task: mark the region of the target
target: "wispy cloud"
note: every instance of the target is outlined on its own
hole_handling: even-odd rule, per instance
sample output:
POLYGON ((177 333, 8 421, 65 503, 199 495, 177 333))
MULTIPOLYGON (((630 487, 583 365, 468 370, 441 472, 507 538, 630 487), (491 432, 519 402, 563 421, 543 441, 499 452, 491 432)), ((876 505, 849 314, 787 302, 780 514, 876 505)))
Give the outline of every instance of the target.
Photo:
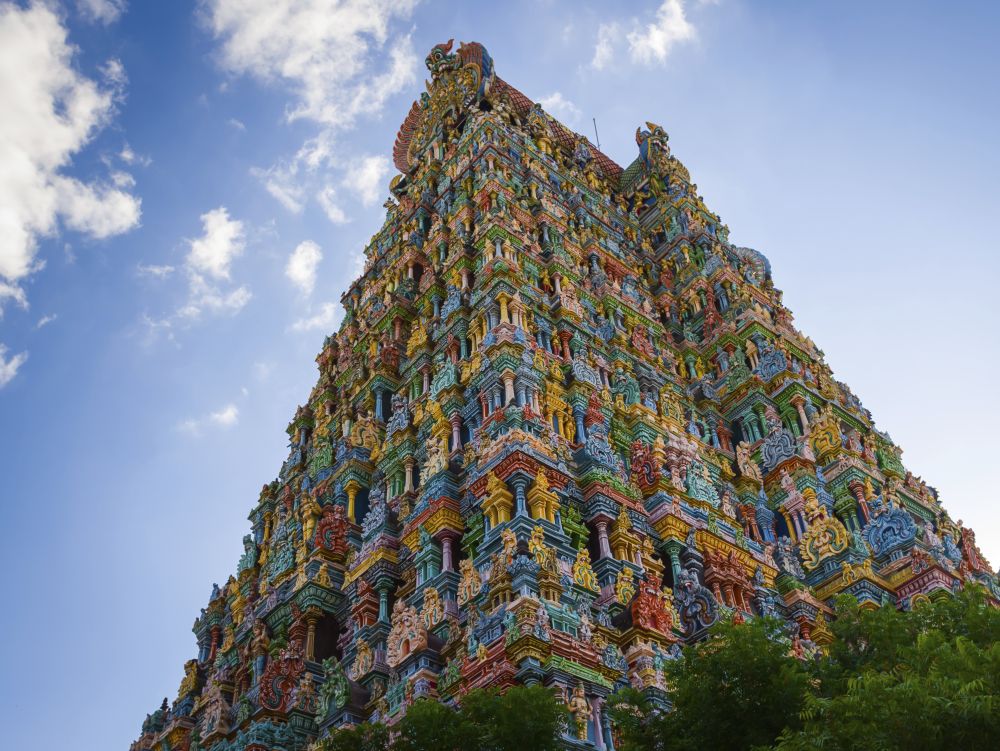
POLYGON ((352 162, 346 171, 341 185, 356 192, 364 206, 370 206, 375 204, 383 194, 385 178, 390 172, 390 163, 388 157, 381 155, 363 157, 352 162))
POLYGON ((228 403, 219 409, 208 414, 197 418, 188 418, 177 424, 177 430, 193 435, 201 435, 204 430, 210 428, 227 429, 236 425, 239 420, 239 408, 233 403, 228 403))
POLYGON ((252 171, 272 197, 292 213, 300 213, 312 196, 334 224, 350 220, 341 203, 335 202, 329 174, 333 170, 341 171, 344 179, 358 181, 352 188, 366 207, 375 203, 389 165, 385 157, 366 157, 356 161, 335 158, 335 134, 352 128, 361 117, 379 115, 391 97, 415 83, 418 58, 413 49, 410 34, 396 27, 411 17, 418 0, 301 0, 295 3, 275 3, 271 0, 201 0, 203 22, 219 44, 218 62, 231 76, 250 76, 266 85, 284 87, 290 96, 285 115, 287 122, 310 121, 319 129, 292 157, 252 171))
POLYGON ((614 60, 622 43, 627 43, 629 58, 634 63, 646 65, 663 64, 678 45, 695 39, 697 35, 696 29, 686 15, 684 0, 663 0, 651 19, 632 18, 625 22, 613 22, 600 25, 591 64, 593 68, 600 70, 607 68, 614 60))
POLYGON ((107 25, 117 21, 124 12, 127 6, 126 0, 77 0, 76 5, 79 12, 87 20, 107 25))
POLYGON ((4 344, 0 344, 0 388, 2 388, 12 381, 28 358, 28 352, 23 352, 13 355, 9 359, 6 355, 8 350, 4 344))
POLYGON ((52 323, 57 320, 58 316, 57 314, 53 314, 49 315, 46 315, 37 321, 35 328, 37 330, 42 328, 52 323))
POLYGON ((339 307, 334 303, 328 302, 322 304, 315 315, 297 320, 290 326, 291 330, 297 332, 306 332, 318 330, 333 332, 341 317, 339 307))
POLYGON ((9 2, 0 6, 0 80, 18 84, 4 87, 3 112, 0 124, 0 198, 0 304, 9 299, 24 307, 28 301, 19 283, 42 268, 45 263, 37 258, 39 238, 56 235, 61 226, 101 240, 127 231, 140 224, 140 199, 112 181, 96 180, 88 182, 66 173, 74 158, 113 119, 125 85, 124 67, 116 59, 104 64, 100 81, 80 74, 74 64, 76 49, 70 42, 57 10, 49 4, 38 2, 22 7, 9 2))
MULTIPOLYGON (((243 284, 233 285, 231 278, 231 270, 234 261, 243 254, 246 244, 246 232, 243 222, 230 216, 227 207, 220 206, 201 215, 202 235, 186 241, 189 248, 182 267, 187 284, 186 297, 174 314, 155 319, 147 314, 142 317, 146 343, 153 343, 161 334, 173 341, 175 326, 179 324, 190 325, 206 314, 224 314, 235 315, 243 309, 253 296, 249 287, 243 284)), ((174 267, 167 265, 140 265, 136 271, 142 276, 165 279, 173 274, 174 267)))
POLYGON ((538 101, 542 108, 557 119, 567 124, 573 125, 578 123, 582 114, 578 107, 571 101, 566 98, 561 92, 557 91, 544 97, 541 97, 538 101))
POLYGON ((136 272, 139 276, 156 278, 157 279, 164 279, 168 277, 175 271, 175 267, 171 265, 151 265, 138 264, 136 272))
POLYGON ((315 285, 318 267, 323 257, 321 249, 314 241, 304 241, 297 246, 290 256, 285 269, 286 276, 307 296, 311 294, 315 285))

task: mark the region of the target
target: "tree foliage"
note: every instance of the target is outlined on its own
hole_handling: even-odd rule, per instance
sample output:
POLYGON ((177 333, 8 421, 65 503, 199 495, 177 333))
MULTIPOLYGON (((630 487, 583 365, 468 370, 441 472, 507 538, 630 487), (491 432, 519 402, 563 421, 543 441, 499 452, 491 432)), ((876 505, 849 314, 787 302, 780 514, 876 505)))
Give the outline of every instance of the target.
POLYGON ((562 748, 560 739, 566 724, 566 709, 550 689, 539 686, 515 686, 503 693, 487 690, 472 691, 462 697, 457 709, 432 700, 419 700, 407 709, 406 714, 391 729, 380 723, 359 725, 353 728, 335 731, 318 745, 322 751, 526 751, 556 751, 562 748))
POLYGON ((665 668, 673 711, 658 713, 643 694, 630 689, 614 696, 608 704, 620 735, 617 751, 682 751, 711 748, 787 751, 920 751, 996 749, 1000 729, 1000 611, 989 602, 983 589, 970 585, 957 594, 901 612, 891 607, 862 608, 852 597, 843 596, 835 603, 836 617, 829 626, 834 638, 823 658, 804 663, 792 657, 776 622, 759 619, 742 625, 717 625, 708 640, 684 650, 684 658, 665 668))
POLYGON ((919 605, 908 613, 885 608, 875 610, 861 609, 853 598, 843 597, 836 603, 837 617, 831 626, 835 639, 828 658, 815 664, 815 689, 807 694, 802 728, 786 730, 776 747, 781 751, 804 751, 808 749, 856 749, 860 751, 962 749, 996 749, 1000 729, 1000 611, 987 602, 983 589, 969 586, 953 597, 919 605))
POLYGON ((621 735, 618 751, 685 751, 689 749, 721 748, 739 750, 771 745, 785 728, 798 726, 808 679, 806 670, 800 662, 790 657, 787 639, 781 637, 782 623, 776 620, 757 619, 744 625, 720 624, 714 627, 710 639, 685 649, 683 659, 668 663, 665 669, 673 709, 670 713, 656 712, 639 692, 631 690, 617 694, 610 703, 611 718, 621 735))

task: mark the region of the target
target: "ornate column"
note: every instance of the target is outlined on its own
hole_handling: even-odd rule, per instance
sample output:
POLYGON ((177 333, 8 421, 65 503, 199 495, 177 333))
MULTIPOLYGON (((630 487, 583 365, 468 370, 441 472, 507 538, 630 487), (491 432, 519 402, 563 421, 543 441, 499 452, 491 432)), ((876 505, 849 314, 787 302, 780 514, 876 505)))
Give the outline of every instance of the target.
POLYGON ((562 356, 565 362, 571 361, 572 355, 569 345, 569 343, 572 338, 572 333, 563 329, 558 335, 562 346, 562 356))
POLYGON ((221 632, 221 626, 216 625, 211 628, 211 643, 210 643, 208 660, 210 663, 214 661, 219 643, 219 639, 221 632))
POLYGON ((807 415, 804 409, 805 401, 804 397, 797 394, 791 398, 791 404, 796 408, 802 428, 802 434, 807 435, 809 428, 809 423, 807 415))
POLYGON ((389 582, 380 579, 376 584, 379 595, 379 610, 378 621, 384 623, 388 623, 389 619, 388 598, 389 582))
POLYGON ((347 494, 347 518, 350 523, 356 523, 355 516, 355 502, 357 494, 360 489, 360 484, 355 480, 350 480, 345 486, 345 490, 347 494))
POLYGON ((316 606, 309 606, 306 610, 304 614, 307 626, 307 630, 305 650, 305 659, 309 661, 315 661, 315 646, 316 626, 321 615, 321 611, 316 606))
POLYGON ((413 457, 407 456, 404 461, 405 473, 404 492, 409 492, 414 490, 413 481, 413 471, 415 463, 413 457))
POLYGON ((442 570, 446 572, 453 570, 452 553, 452 537, 449 535, 442 537, 441 541, 442 547, 442 570))
POLYGON ((612 557, 608 536, 608 522, 602 519, 597 521, 595 525, 598 533, 599 549, 599 558, 608 558, 612 557))
POLYGON ((798 541, 798 532, 797 527, 788 511, 784 509, 780 509, 781 515, 785 518, 789 533, 794 543, 798 541))
POLYGON ((515 515, 519 516, 527 514, 526 503, 526 494, 527 480, 519 476, 515 476, 509 479, 510 484, 513 485, 515 493, 515 515))
POLYGON ((573 408, 573 413, 576 426, 576 439, 577 443, 584 443, 586 440, 586 431, 584 421, 585 410, 580 406, 578 405, 573 408))
POLYGON ((509 373, 505 373, 503 376, 504 392, 504 399, 503 404, 506 405, 510 404, 515 399, 514 384, 514 379, 513 375, 509 373))
POLYGON ((604 700, 600 697, 594 696, 590 698, 591 712, 595 730, 594 734, 595 744, 599 751, 604 751, 606 747, 603 736, 601 720, 604 700))
POLYGON ((670 561, 674 584, 678 582, 681 572, 681 567, 680 556, 681 544, 675 540, 669 540, 665 546, 670 561))
POLYGON ((870 521, 870 510, 864 494, 864 487, 861 482, 856 480, 851 482, 848 486, 851 492, 854 496, 860 508, 866 524, 870 521))
POLYGON ((451 416, 450 420, 452 429, 452 452, 462 449, 461 432, 461 414, 456 410, 451 416))

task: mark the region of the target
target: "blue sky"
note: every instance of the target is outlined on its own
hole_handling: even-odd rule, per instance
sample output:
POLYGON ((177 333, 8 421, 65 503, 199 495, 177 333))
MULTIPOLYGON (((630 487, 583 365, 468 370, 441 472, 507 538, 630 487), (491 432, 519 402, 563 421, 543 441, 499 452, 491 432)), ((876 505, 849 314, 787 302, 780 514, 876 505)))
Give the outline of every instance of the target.
POLYGON ((575 2, 456 3, 301 0, 280 5, 271 0, 0 2, 0 461, 5 581, 0 696, 7 748, 123 750, 165 694, 174 697, 184 661, 196 653, 190 626, 212 589, 235 569, 248 512, 286 454, 285 426, 315 380, 314 356, 339 319, 339 294, 357 274, 364 241, 381 225, 394 135, 424 79, 423 59, 433 44, 453 37, 486 45, 501 76, 578 131, 591 135, 595 116, 604 150, 624 166, 635 157, 634 129, 646 119, 663 125, 709 204, 729 226, 734 241, 765 252, 796 321, 904 450, 906 466, 939 489, 947 509, 974 528, 985 556, 1000 563, 1000 521, 994 472, 1000 411, 992 389, 1000 362, 996 175, 1000 170, 997 33, 1000 12, 996 3, 804 3, 653 1, 622 4, 575 2))

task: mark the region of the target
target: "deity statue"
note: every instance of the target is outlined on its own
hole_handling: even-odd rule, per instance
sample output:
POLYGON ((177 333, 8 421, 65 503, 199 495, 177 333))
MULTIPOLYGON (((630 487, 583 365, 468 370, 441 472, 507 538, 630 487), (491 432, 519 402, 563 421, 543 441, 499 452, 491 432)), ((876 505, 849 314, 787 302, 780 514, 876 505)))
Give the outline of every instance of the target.
POLYGON ((588 735, 588 725, 592 715, 592 711, 589 703, 586 698, 584 687, 582 683, 578 683, 572 694, 567 706, 569 712, 572 717, 576 732, 576 737, 581 740, 586 740, 588 735))

